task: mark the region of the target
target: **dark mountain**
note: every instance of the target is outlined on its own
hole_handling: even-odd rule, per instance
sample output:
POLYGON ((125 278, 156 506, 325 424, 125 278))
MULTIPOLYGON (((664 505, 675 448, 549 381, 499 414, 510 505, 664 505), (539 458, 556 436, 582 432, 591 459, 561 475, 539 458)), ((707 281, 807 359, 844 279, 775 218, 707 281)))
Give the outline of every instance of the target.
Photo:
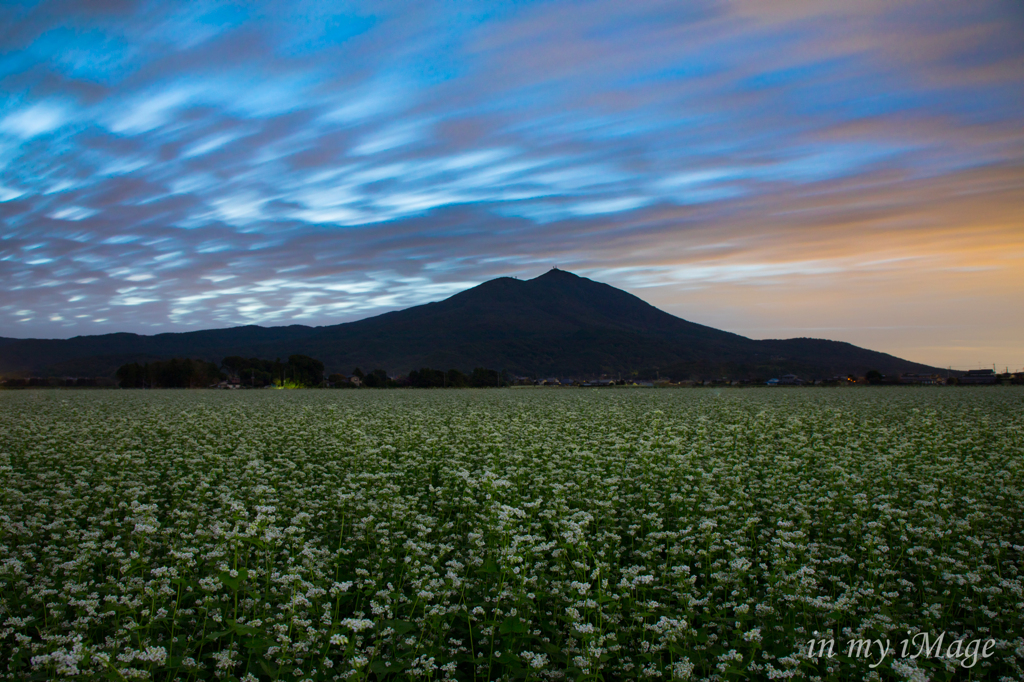
POLYGON ((48 374, 108 374, 125 362, 174 357, 190 357, 218 361, 230 354, 274 359, 300 353, 321 359, 329 371, 349 371, 356 366, 402 372, 421 367, 471 369, 478 366, 531 375, 657 374, 675 378, 731 376, 756 378, 791 371, 804 376, 830 376, 876 369, 888 375, 906 371, 936 371, 932 368, 845 343, 817 339, 755 340, 676 318, 619 289, 556 269, 529 281, 501 277, 441 301, 345 324, 321 327, 294 326, 265 328, 256 326, 147 336, 126 333, 77 337, 68 340, 0 339, 0 372, 48 374))

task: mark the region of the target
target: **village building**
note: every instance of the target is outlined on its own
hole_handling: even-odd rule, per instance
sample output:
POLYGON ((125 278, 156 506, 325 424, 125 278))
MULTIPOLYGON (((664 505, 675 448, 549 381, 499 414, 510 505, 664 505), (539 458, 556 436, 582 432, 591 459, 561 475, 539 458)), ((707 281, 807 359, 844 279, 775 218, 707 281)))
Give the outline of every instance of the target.
POLYGON ((941 378, 934 374, 912 373, 905 373, 900 375, 898 382, 901 384, 933 385, 941 383, 941 378))
POLYGON ((959 378, 959 384, 964 385, 993 385, 999 382, 994 370, 990 369, 979 369, 977 370, 971 370, 959 378))

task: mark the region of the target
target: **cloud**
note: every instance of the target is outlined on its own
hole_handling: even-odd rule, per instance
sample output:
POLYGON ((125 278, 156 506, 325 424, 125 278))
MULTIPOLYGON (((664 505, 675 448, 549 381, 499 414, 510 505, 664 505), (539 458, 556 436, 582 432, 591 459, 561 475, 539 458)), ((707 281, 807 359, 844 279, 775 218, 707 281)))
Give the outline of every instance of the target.
MULTIPOLYGON (((974 344, 1023 332, 1020 323, 995 312, 979 323, 980 300, 1008 301, 1021 293, 1020 198, 1024 183, 1024 14, 1000 2, 963 3, 686 3, 600 1, 511 4, 455 12, 443 5, 378 5, 370 12, 273 2, 194 7, 41 3, 15 12, 0 44, 0 84, 10 96, 0 116, 0 286, 9 294, 0 315, 9 336, 43 336, 241 324, 334 323, 430 300, 502 274, 530 276, 557 264, 633 290, 676 313, 727 329, 774 336, 818 326, 850 328, 843 309, 884 319, 869 328, 929 328, 927 315, 974 320, 974 344)), ((899 348, 929 362, 968 343, 935 344, 917 332, 842 332, 878 349, 899 348)))
POLYGON ((0 202, 7 202, 22 196, 24 192, 16 189, 0 185, 0 202))
POLYGON ((67 117, 62 107, 53 103, 43 102, 38 102, 16 110, 4 116, 0 123, 0 131, 12 135, 25 139, 32 138, 56 130, 67 121, 67 117))

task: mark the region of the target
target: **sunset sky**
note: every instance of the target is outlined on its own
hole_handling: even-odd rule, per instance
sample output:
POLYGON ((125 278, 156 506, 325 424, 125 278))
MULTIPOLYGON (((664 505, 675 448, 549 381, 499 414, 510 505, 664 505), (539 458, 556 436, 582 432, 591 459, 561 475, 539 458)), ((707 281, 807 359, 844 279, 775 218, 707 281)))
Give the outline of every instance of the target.
POLYGON ((439 299, 498 276, 535 277, 554 266, 618 286, 682 318, 756 338, 820 337, 841 340, 944 368, 1024 367, 1024 2, 1000 2, 690 2, 352 3, 138 3, 129 1, 5 2, 0 7, 0 336, 53 338, 127 330, 146 334, 238 325, 335 324, 439 299))

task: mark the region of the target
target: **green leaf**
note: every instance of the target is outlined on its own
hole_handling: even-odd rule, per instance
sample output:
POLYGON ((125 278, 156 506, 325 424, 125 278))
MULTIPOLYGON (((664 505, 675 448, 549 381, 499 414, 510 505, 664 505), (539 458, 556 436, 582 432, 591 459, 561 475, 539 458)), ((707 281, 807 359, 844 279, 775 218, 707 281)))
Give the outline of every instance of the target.
POLYGON ((227 619, 227 623, 231 629, 241 635, 252 635, 257 634, 261 631, 248 625, 240 624, 233 620, 227 619))
POLYGON ((378 660, 371 663, 369 667, 370 671, 378 674, 399 672, 405 668, 406 664, 400 661, 382 661, 378 660))
POLYGON ((542 642, 541 647, 544 651, 550 655, 557 656, 563 652, 562 648, 552 643, 548 642, 542 642))
POLYGON ((257 638, 246 638, 241 641, 242 646, 255 652, 265 651, 275 644, 273 641, 265 638, 257 638))
POLYGON ((139 570, 143 569, 146 565, 146 563, 140 560, 135 560, 130 562, 129 566, 123 571, 122 575, 127 576, 139 570))
POLYGON ((254 545, 259 548, 264 549, 268 546, 264 541, 254 537, 242 537, 238 538, 244 542, 254 545))
POLYGON ((504 634, 508 634, 512 633, 519 634, 527 632, 527 625, 521 621, 516 617, 509 617, 504 620, 499 629, 499 633, 504 634))
POLYGON ((486 561, 482 570, 486 573, 495 573, 499 572, 499 568, 496 562, 492 557, 488 557, 486 561))
POLYGON ((244 567, 237 570, 238 575, 235 578, 231 577, 230 572, 221 572, 218 577, 221 582, 232 590, 237 591, 242 582, 246 580, 248 576, 248 571, 244 567))
POLYGON ((218 631, 210 634, 206 637, 204 641, 211 642, 221 638, 231 633, 232 632, 231 628, 226 630, 218 631))
POLYGON ((416 625, 407 621, 393 620, 384 621, 384 626, 391 627, 399 636, 416 629, 416 625))

